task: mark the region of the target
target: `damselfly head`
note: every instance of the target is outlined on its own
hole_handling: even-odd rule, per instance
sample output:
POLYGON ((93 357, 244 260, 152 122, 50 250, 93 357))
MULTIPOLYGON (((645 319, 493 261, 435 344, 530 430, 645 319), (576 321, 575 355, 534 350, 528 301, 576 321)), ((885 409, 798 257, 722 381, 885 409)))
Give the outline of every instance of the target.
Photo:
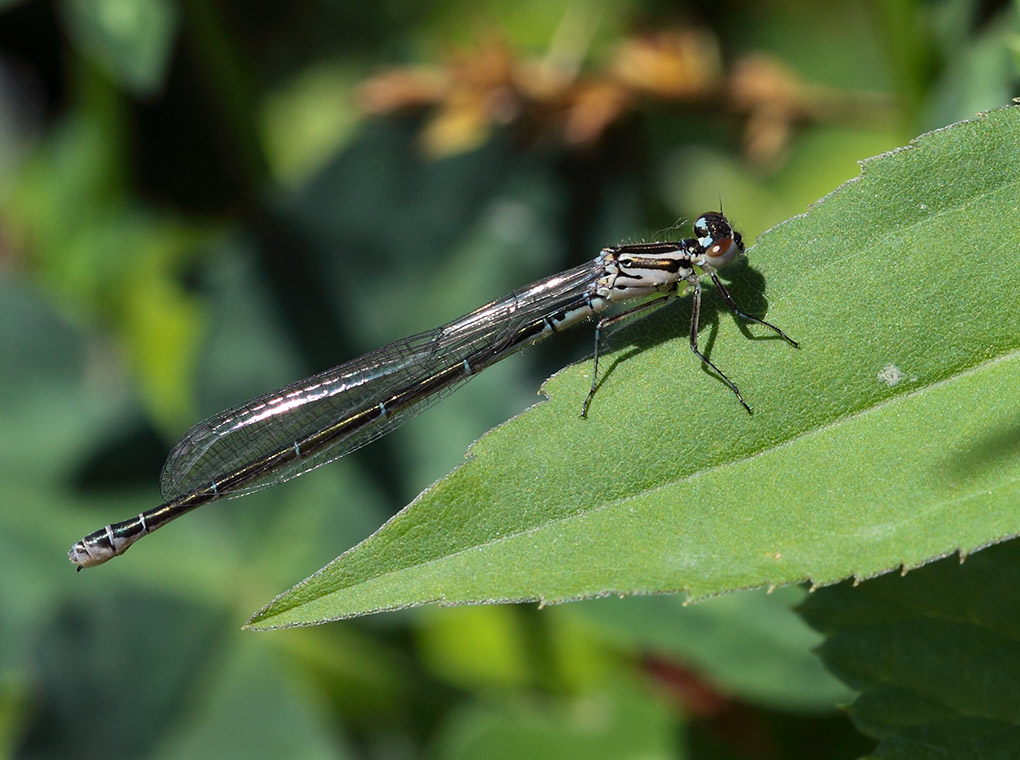
POLYGON ((715 269, 725 267, 744 251, 744 245, 740 233, 732 228, 727 219, 720 212, 705 212, 693 225, 695 233, 698 237, 699 241, 705 252, 705 263, 715 269))

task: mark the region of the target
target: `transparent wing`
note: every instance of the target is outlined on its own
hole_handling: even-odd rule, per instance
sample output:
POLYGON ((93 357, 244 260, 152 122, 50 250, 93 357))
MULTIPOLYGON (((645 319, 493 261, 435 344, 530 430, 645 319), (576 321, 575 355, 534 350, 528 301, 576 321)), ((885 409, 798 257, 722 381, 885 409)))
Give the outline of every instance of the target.
POLYGON ((160 478, 163 497, 168 500, 208 485, 222 476, 279 451, 365 409, 371 409, 394 394, 413 388, 445 369, 469 363, 472 372, 455 375, 439 386, 431 384, 429 392, 326 446, 269 471, 228 496, 242 495, 289 479, 342 456, 393 430, 457 387, 486 366, 543 337, 544 333, 530 334, 525 328, 586 294, 603 272, 599 259, 535 283, 488 304, 444 326, 397 341, 334 368, 266 394, 207 419, 187 432, 170 452, 160 478))

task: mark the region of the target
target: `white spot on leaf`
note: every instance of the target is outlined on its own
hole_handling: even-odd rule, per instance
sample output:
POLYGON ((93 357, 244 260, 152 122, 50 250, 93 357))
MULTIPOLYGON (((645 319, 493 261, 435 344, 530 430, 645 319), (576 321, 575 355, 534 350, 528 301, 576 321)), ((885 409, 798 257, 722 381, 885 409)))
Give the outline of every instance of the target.
POLYGON ((909 376, 894 364, 888 364, 879 371, 877 375, 877 379, 891 388, 896 386, 903 382, 913 382, 917 380, 917 376, 909 376))

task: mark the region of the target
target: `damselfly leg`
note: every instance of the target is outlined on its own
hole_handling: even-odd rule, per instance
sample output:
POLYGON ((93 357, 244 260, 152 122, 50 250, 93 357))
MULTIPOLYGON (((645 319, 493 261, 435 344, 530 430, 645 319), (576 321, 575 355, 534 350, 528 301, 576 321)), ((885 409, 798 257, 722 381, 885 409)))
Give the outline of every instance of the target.
POLYGON ((710 276, 720 295, 731 312, 742 319, 765 326, 771 329, 791 345, 795 347, 799 347, 799 343, 788 336, 785 332, 775 325, 769 322, 746 313, 738 307, 728 290, 723 284, 716 273, 712 272, 710 276))
POLYGON ((624 319, 649 310, 656 310, 665 304, 676 295, 675 291, 655 298, 624 311, 599 320, 595 326, 594 349, 592 379, 589 391, 582 405, 581 417, 585 419, 591 401, 595 394, 598 382, 598 368, 602 339, 602 330, 624 319))

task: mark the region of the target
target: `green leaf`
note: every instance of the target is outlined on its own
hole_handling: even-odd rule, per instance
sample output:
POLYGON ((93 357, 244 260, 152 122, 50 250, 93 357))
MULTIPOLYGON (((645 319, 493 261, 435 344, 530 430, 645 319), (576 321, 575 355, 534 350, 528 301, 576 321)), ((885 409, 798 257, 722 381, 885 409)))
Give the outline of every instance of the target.
POLYGON ((1016 757, 1020 710, 1020 548, 1015 541, 970 558, 962 565, 949 559, 900 578, 891 576, 853 588, 848 584, 815 594, 799 610, 811 625, 828 636, 820 651, 829 666, 846 682, 863 692, 848 710, 859 730, 881 741, 873 756, 890 758, 979 757, 1016 757))
POLYGON ((702 345, 740 387, 756 412, 748 416, 714 376, 700 367, 686 346, 689 298, 617 333, 587 420, 578 417, 592 367, 586 362, 559 373, 544 386, 550 398, 475 443, 470 461, 431 488, 368 539, 267 606, 249 624, 259 628, 305 624, 430 602, 449 604, 534 600, 551 603, 611 593, 684 592, 695 600, 739 589, 807 581, 821 585, 918 565, 959 550, 967 552, 1017 534, 1020 454, 1020 318, 1011 284, 1020 279, 1020 109, 1007 108, 921 137, 910 147, 867 161, 862 176, 838 189, 806 213, 766 233, 733 278, 732 294, 752 314, 765 312, 764 285, 768 281, 769 318, 802 343, 798 351, 757 326, 738 325, 713 295, 702 318, 702 345))

